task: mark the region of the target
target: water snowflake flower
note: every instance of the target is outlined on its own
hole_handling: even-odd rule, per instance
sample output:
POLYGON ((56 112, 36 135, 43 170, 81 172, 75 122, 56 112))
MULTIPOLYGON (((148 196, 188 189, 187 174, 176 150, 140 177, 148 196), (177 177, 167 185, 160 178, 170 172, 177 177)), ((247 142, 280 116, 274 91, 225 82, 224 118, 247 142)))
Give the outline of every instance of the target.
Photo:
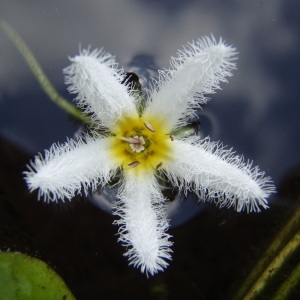
POLYGON ((207 102, 206 95, 214 93, 231 73, 235 66, 236 52, 234 48, 225 44, 224 41, 206 37, 184 47, 175 58, 171 58, 171 69, 160 71, 158 80, 152 82, 152 88, 142 97, 128 81, 124 72, 119 69, 112 55, 101 50, 82 50, 79 55, 71 58, 71 65, 64 69, 65 81, 71 93, 77 94, 76 103, 92 120, 97 126, 88 133, 79 135, 63 144, 54 144, 44 155, 38 154, 28 167, 24 177, 31 191, 38 189, 38 198, 43 197, 46 202, 71 199, 77 194, 87 194, 91 191, 113 184, 119 186, 113 212, 118 218, 115 222, 119 227, 119 240, 127 250, 125 254, 130 264, 138 268, 144 273, 153 275, 167 267, 172 254, 170 236, 167 232, 169 225, 166 213, 166 205, 168 201, 164 196, 163 189, 167 186, 176 187, 181 193, 194 192, 203 200, 214 201, 219 207, 232 207, 237 211, 257 212, 268 207, 267 198, 274 190, 273 182, 258 167, 254 167, 232 151, 225 148, 218 142, 213 142, 208 138, 201 139, 197 134, 187 134, 187 127, 196 110, 207 102))

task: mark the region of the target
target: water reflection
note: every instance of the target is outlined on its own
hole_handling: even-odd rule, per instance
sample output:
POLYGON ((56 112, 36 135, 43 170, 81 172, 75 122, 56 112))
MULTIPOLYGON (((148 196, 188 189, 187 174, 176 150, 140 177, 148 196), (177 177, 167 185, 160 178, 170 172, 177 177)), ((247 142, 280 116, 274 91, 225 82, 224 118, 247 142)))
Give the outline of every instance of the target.
MULTIPOLYGON (((123 3, 108 0, 38 1, 2 0, 0 4, 0 15, 18 31, 33 51, 50 79, 59 91, 71 100, 65 90, 61 69, 69 64, 67 56, 77 54, 79 45, 98 47, 104 46, 106 50, 116 54, 118 61, 130 71, 139 72, 141 77, 147 79, 159 69, 169 66, 169 57, 187 41, 212 33, 235 45, 239 52, 238 70, 218 94, 214 95, 200 116, 203 133, 234 147, 238 153, 242 153, 264 169, 279 183, 287 172, 299 164, 299 141, 300 123, 298 115, 300 111, 298 73, 300 40, 297 1, 229 1, 225 4, 221 1, 142 1, 130 0, 123 3)), ((163 291, 173 296, 192 297, 205 297, 209 299, 222 299, 246 262, 255 260, 254 254, 260 250, 262 244, 271 238, 283 222, 291 203, 281 195, 268 211, 256 216, 233 215, 230 211, 220 217, 220 212, 211 205, 202 216, 174 229, 175 243, 174 262, 169 270, 155 279, 148 281, 127 266, 121 255, 113 235, 117 230, 111 226, 112 218, 88 203, 81 207, 75 207, 70 214, 54 215, 36 201, 36 195, 28 195, 20 175, 31 154, 21 159, 23 151, 34 153, 49 148, 53 141, 63 142, 77 130, 78 124, 74 123, 45 96, 19 55, 4 35, 0 32, 0 132, 6 141, 2 140, 1 173, 1 194, 2 212, 6 217, 2 216, 1 237, 5 236, 6 245, 19 244, 18 250, 26 250, 26 237, 30 235, 30 247, 37 250, 40 255, 56 264, 79 297, 98 298, 102 296, 112 297, 121 292, 127 295, 150 295, 156 285, 155 280, 163 285, 163 291), (22 151, 12 151, 13 146, 3 153, 7 140, 21 147, 22 151), (18 239, 9 238, 19 231, 18 239), (24 234, 23 228, 30 228, 24 234), (14 156, 8 159, 9 152, 14 156)))

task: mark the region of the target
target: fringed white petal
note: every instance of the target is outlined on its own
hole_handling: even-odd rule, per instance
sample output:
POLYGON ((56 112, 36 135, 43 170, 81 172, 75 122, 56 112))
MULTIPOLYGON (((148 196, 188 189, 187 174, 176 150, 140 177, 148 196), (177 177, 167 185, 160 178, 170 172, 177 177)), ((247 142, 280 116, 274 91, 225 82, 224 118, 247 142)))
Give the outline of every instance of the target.
POLYGON ((259 212, 261 207, 268 208, 267 198, 275 189, 270 177, 265 177, 263 172, 257 167, 253 167, 251 162, 244 162, 243 157, 235 155, 231 149, 225 149, 221 144, 209 141, 209 137, 201 141, 198 137, 192 137, 183 141, 177 140, 173 141, 174 160, 164 167, 166 174, 173 184, 187 190, 189 189, 194 191, 204 200, 208 200, 216 202, 221 207, 233 207, 239 212, 245 209, 248 212, 259 212))
POLYGON ((109 53, 105 53, 102 49, 98 50, 97 49, 91 52, 88 50, 82 50, 80 55, 70 58, 72 64, 64 69, 65 78, 65 82, 69 87, 69 92, 78 94, 76 98, 77 105, 87 113, 92 115, 95 122, 109 128, 115 122, 123 115, 132 114, 136 113, 134 99, 131 95, 126 85, 121 83, 125 79, 122 70, 117 70, 117 64, 113 56, 109 53))
POLYGON ((62 145, 53 144, 50 149, 45 151, 44 157, 40 154, 35 157, 28 167, 29 171, 24 172, 27 184, 30 191, 38 189, 38 194, 39 200, 42 196, 45 202, 69 199, 82 192, 86 195, 90 189, 95 190, 99 184, 104 184, 108 182, 111 177, 115 172, 117 167, 109 158, 108 138, 102 138, 98 137, 94 139, 90 137, 78 137, 77 141, 71 140, 62 145))
POLYGON ((214 93, 215 90, 220 88, 220 82, 226 82, 226 77, 231 76, 231 70, 235 68, 234 62, 236 53, 235 48, 226 45, 221 38, 218 43, 212 36, 211 38, 206 37, 184 47, 183 50, 178 52, 178 56, 171 59, 171 70, 160 71, 158 82, 155 83, 156 87, 153 92, 151 101, 145 111, 145 114, 155 114, 160 116, 167 121, 170 129, 175 129, 185 124, 186 120, 192 115, 195 108, 199 108, 201 104, 206 103, 207 100, 204 95, 214 93))
POLYGON ((121 218, 114 223, 120 226, 119 233, 119 240, 128 250, 125 255, 129 260, 129 264, 140 269, 142 273, 154 275, 156 273, 165 269, 169 264, 165 261, 171 259, 171 251, 170 246, 173 244, 169 241, 170 235, 165 232, 169 226, 164 205, 164 199, 161 193, 154 177, 144 177, 138 176, 129 170, 124 175, 124 182, 118 194, 119 199, 114 214, 121 218))

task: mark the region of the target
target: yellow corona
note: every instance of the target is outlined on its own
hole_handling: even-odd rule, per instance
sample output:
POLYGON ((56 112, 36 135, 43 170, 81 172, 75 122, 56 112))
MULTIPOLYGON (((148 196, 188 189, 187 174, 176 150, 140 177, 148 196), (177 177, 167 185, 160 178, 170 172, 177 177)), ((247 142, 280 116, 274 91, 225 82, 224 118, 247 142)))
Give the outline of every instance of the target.
POLYGON ((135 169, 137 173, 152 173, 168 162, 172 158, 171 147, 172 140, 167 130, 162 119, 151 117, 130 117, 126 116, 119 120, 111 130, 112 134, 111 143, 111 152, 114 160, 115 158, 120 166, 121 165, 124 170, 131 168, 135 169))

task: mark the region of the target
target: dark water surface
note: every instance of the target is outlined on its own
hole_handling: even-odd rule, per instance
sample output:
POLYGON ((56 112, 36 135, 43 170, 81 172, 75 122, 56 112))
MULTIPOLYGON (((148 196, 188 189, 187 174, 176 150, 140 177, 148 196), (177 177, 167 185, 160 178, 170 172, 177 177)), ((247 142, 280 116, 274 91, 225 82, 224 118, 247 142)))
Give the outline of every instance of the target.
MULTIPOLYGON (((215 140, 220 140, 257 164, 273 178, 279 193, 270 199, 270 209, 256 215, 238 214, 226 209, 220 210, 209 204, 196 204, 197 209, 206 208, 202 213, 186 220, 186 211, 178 215, 185 223, 170 230, 174 244, 173 261, 165 272, 148 279, 137 270, 127 266, 127 260, 122 257, 123 249, 117 242, 117 227, 112 226, 113 217, 82 198, 65 208, 61 206, 51 207, 36 201, 36 193, 29 194, 22 177, 26 164, 35 153, 48 148, 54 142, 63 142, 79 128, 79 124, 70 118, 47 98, 17 51, 4 34, 0 32, 0 133, 1 137, 0 160, 0 248, 22 251, 38 257, 49 263, 63 278, 78 299, 114 299, 120 297, 129 299, 228 299, 252 265, 288 218, 296 199, 300 197, 300 100, 299 70, 300 66, 300 9, 297 1, 276 0, 272 1, 192 1, 162 1, 56 0, 50 1, 0 0, 0 16, 16 29, 32 50, 49 78, 61 94, 72 100, 65 89, 62 69, 69 64, 68 55, 76 55, 80 46, 101 47, 115 55, 120 65, 141 75, 155 74, 156 70, 169 67, 169 59, 183 45, 199 37, 212 34, 217 38, 221 36, 239 50, 238 70, 212 99, 200 114, 201 130, 215 140)), ((296 299, 300 296, 299 288, 290 298, 296 299)))

